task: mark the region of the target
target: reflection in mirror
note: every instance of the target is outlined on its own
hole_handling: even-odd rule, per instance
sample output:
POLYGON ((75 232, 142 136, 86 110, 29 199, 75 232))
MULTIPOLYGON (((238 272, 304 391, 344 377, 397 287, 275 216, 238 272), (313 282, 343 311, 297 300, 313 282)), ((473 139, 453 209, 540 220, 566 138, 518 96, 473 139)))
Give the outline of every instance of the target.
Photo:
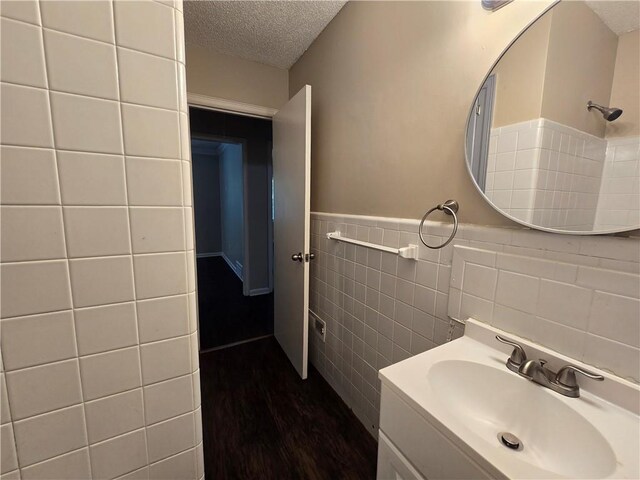
POLYGON ((520 223, 552 231, 579 233, 603 233, 640 228, 640 2, 590 2, 564 1, 557 4, 530 26, 501 57, 480 89, 470 113, 466 140, 467 164, 476 184, 495 208, 520 223))

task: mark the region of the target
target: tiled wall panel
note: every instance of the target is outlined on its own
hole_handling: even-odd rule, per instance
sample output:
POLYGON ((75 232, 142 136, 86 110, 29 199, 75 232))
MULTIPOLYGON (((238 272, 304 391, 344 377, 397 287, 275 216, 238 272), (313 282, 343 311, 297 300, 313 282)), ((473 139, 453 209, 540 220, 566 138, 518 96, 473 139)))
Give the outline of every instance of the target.
POLYGON ((578 231, 589 231, 593 229, 597 206, 607 141, 547 119, 541 118, 493 129, 491 134, 487 167, 486 196, 499 208, 517 219, 540 226, 578 231))
MULTIPOLYGON (((327 239, 325 233, 338 230, 348 237, 394 247, 420 243, 417 235, 418 221, 413 220, 314 213, 312 217, 312 248, 317 258, 311 265, 310 309, 327 323, 326 343, 310 328, 310 360, 373 434, 377 434, 379 410, 379 369, 444 343, 462 334, 462 327, 449 319, 450 302, 458 308, 461 316, 470 315, 485 321, 503 320, 496 325, 506 330, 526 336, 590 363, 638 381, 638 347, 640 343, 640 315, 638 304, 640 293, 640 238, 588 237, 552 234, 527 230, 460 225, 456 239, 444 249, 432 250, 420 245, 418 261, 327 239), (458 246, 473 247, 479 258, 465 270, 464 289, 454 288, 460 280, 459 264, 454 262, 454 249, 458 246), (528 325, 534 332, 523 329, 518 325, 528 325)), ((426 237, 431 244, 441 243, 450 235, 451 225, 425 222, 426 237)))
POLYGON ((2 480, 12 478, 203 478, 193 250, 190 156, 186 98, 181 1, 24 1, 0 1, 2 45, 0 75, 2 94, 0 135, 1 263, 0 354, 2 480))
POLYGON ((606 157, 602 177, 602 181, 599 200, 596 215, 596 228, 601 229, 613 229, 628 225, 640 225, 640 137, 608 138, 606 157))
POLYGON ((635 274, 575 263, 570 260, 565 262, 456 245, 454 249, 448 313, 450 317, 462 320, 472 317, 518 335, 582 361, 611 371, 636 383, 640 381, 640 277, 635 274))

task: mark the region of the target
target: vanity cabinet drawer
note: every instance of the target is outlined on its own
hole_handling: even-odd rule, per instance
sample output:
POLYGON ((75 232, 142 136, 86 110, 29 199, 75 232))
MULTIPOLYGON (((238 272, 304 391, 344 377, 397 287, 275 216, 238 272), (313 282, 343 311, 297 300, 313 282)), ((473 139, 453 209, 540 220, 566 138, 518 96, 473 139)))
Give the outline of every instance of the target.
POLYGON ((422 477, 410 477, 408 478, 475 480, 496 478, 496 475, 490 475, 410 406, 393 391, 383 384, 382 389, 380 427, 381 439, 386 436, 422 477))
POLYGON ((410 463, 382 432, 379 432, 378 462, 377 473, 377 480, 425 480, 415 469, 410 463))

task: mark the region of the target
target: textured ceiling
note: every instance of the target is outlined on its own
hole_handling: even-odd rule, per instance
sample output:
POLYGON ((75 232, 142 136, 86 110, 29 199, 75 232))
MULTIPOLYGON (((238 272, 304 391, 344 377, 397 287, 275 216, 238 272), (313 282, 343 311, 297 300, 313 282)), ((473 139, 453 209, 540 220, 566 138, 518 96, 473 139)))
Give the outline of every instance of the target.
POLYGON ((628 32, 640 29, 640 2, 633 0, 622 1, 618 0, 587 0, 587 3, 595 13, 599 15, 606 25, 614 32, 619 35, 628 32))
POLYGON ((285 69, 290 68, 300 57, 338 12, 346 2, 326 0, 318 1, 246 1, 240 0, 230 1, 186 1, 184 5, 186 42, 213 49, 222 53, 236 56, 285 69))

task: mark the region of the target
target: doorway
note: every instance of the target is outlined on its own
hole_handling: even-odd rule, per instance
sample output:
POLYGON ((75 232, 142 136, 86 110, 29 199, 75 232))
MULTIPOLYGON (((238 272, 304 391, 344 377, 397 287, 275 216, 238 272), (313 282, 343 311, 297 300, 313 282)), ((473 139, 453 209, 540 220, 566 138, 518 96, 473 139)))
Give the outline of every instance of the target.
POLYGON ((271 120, 190 107, 194 206, 200 339, 200 350, 205 351, 239 343, 273 334, 273 219, 271 147, 272 143, 271 120))

